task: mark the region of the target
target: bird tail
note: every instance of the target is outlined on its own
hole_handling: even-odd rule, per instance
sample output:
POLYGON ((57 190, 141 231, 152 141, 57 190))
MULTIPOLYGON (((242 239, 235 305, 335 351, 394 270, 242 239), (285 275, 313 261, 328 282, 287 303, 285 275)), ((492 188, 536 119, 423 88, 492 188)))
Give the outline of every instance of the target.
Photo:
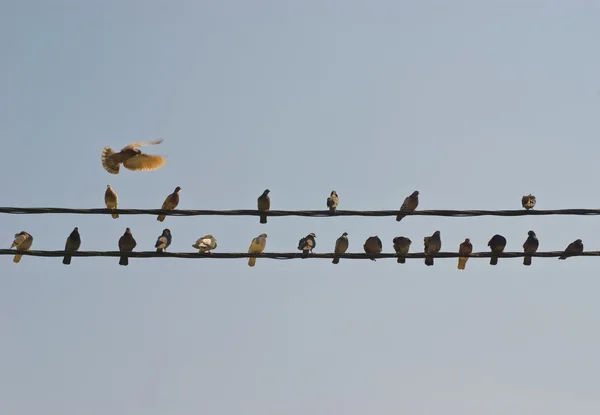
POLYGON ((17 254, 17 256, 16 254, 13 260, 14 263, 19 263, 22 257, 22 255, 21 254, 17 254))
POLYGON ((256 258, 254 257, 252 257, 248 259, 248 264, 250 267, 254 267, 256 263, 256 258))
POLYGON ((430 256, 426 256, 425 259, 425 265, 429 266, 433 266, 434 264, 434 258, 430 256))
POLYGON ((465 258, 459 257, 458 262, 458 268, 459 270, 463 270, 465 269, 468 258, 466 256, 465 258))
POLYGON ((332 206, 329 207, 329 212, 333 214, 336 212, 336 207, 332 206))
POLYGON ((532 263, 532 256, 528 255, 526 256, 524 256, 523 263, 523 265, 528 266, 530 266, 532 263))
POLYGON ((163 222, 165 220, 166 216, 164 215, 159 215, 157 218, 158 221, 163 222))
POLYGON ((267 222, 267 216, 262 214, 260 216, 260 223, 262 224, 266 224, 267 222))
POLYGON ((496 256, 491 256, 490 259, 490 265, 497 265, 498 261, 498 257, 496 256))
POLYGON ((564 260, 568 257, 565 255, 561 256, 557 259, 562 260, 564 260))
POLYGON ((67 265, 71 264, 71 258, 73 257, 69 256, 64 256, 62 263, 66 265, 67 265))
POLYGON ((112 157, 116 152, 109 147, 104 147, 102 154, 101 160, 103 168, 108 172, 112 174, 118 174, 120 167, 120 163, 114 160, 112 157))
POLYGON ((400 257, 400 255, 397 259, 397 263, 405 264, 404 263, 406 262, 406 258, 404 257, 400 257))
POLYGON ((128 257, 126 256, 121 256, 119 261, 119 265, 127 266, 128 264, 128 257))
POLYGON ((309 251, 307 250, 303 250, 302 254, 302 258, 308 258, 309 251))
POLYGON ((396 222, 397 220, 398 222, 402 220, 406 215, 402 214, 398 214, 396 218, 396 222))
POLYGON ((157 247, 156 252, 164 252, 164 249, 162 248, 158 248, 157 247))
POLYGON ((338 257, 334 257, 332 263, 335 264, 339 264, 340 258, 338 257))
POLYGON ((112 213, 112 217, 115 219, 119 218, 119 214, 115 213, 112 213))

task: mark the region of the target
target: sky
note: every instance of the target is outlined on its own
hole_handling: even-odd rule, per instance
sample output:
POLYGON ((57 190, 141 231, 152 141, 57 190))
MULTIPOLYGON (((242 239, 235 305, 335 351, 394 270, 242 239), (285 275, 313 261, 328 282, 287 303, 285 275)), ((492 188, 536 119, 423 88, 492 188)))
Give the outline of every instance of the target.
MULTIPOLYGON (((420 190, 420 209, 520 209, 520 197, 533 192, 539 209, 598 208, 600 200, 597 190, 600 112, 599 4, 588 1, 372 1, 342 0, 268 1, 4 1, 0 0, 0 133, 3 155, 0 169, 1 206, 101 208, 107 183, 119 193, 121 208, 158 208, 176 186, 181 186, 180 209, 253 209, 264 188, 271 189, 272 209, 323 209, 331 189, 339 192, 340 209, 395 210, 412 191, 420 190), (108 174, 99 163, 103 146, 120 149, 129 143, 162 137, 164 143, 143 150, 168 157, 168 166, 156 171, 108 174)), ((432 268, 415 258, 400 266, 393 258, 373 261, 287 260, 259 259, 253 269, 244 260, 131 259, 128 267, 118 266, 118 258, 75 258, 67 268, 59 258, 24 257, 19 265, 4 255, 0 260, 0 413, 13 415, 196 414, 232 415, 419 414, 597 414, 600 410, 597 383, 600 347, 597 257, 533 259, 532 267, 523 267, 521 259, 501 259, 495 268, 485 259, 470 259, 464 272, 456 269, 456 259, 436 259, 432 268)), ((397 223, 393 217, 271 218, 262 226, 256 217, 169 217, 161 224, 153 216, 63 215, 0 215, 0 243, 7 248, 22 229, 34 235, 33 250, 61 250, 73 227, 79 227, 83 250, 116 250, 119 237, 130 226, 140 251, 151 250, 165 226, 173 232, 172 252, 191 252, 195 239, 210 232, 219 240, 216 252, 246 252, 253 237, 268 233, 267 252, 295 252, 300 238, 314 231, 319 253, 330 252, 342 231, 349 234, 351 252, 361 252, 365 238, 378 234, 387 253, 396 235, 413 239, 412 253, 422 250, 422 238, 440 229, 443 251, 453 251, 468 236, 477 251, 487 251, 487 241, 498 232, 508 239, 507 251, 520 251, 530 229, 538 234, 541 251, 561 250, 580 237, 588 251, 600 249, 595 217, 567 216, 452 218, 414 216, 397 223)))

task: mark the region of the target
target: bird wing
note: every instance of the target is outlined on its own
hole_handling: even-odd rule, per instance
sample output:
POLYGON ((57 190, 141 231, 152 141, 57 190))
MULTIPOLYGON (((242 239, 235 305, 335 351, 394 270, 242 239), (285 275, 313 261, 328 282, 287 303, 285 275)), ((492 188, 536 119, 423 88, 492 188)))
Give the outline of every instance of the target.
POLYGON ((138 154, 122 162, 123 166, 129 170, 136 171, 150 171, 158 169, 164 167, 167 163, 166 157, 158 155, 138 154))
POLYGON ((20 234, 16 236, 11 247, 18 247, 26 240, 27 236, 28 235, 20 234))
POLYGON ((151 145, 156 145, 162 143, 163 139, 164 138, 159 138, 159 139, 151 141, 143 142, 135 142, 128 145, 121 150, 122 151, 133 149, 139 147, 151 145))

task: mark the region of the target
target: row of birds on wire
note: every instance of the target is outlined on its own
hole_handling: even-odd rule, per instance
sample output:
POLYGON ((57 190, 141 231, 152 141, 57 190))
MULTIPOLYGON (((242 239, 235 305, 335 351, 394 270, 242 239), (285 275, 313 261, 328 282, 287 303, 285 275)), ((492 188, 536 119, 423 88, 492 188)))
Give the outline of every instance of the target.
MULTIPOLYGON (((434 255, 440 252, 442 245, 441 234, 438 229, 430 236, 424 237, 425 266, 434 266, 434 255)), ((125 253, 119 260, 119 265, 128 266, 128 254, 138 245, 129 227, 119 239, 118 244, 119 251, 125 253)), ((13 263, 19 263, 22 257, 21 252, 30 250, 33 242, 33 235, 23 231, 15 235, 11 248, 16 248, 17 252, 13 259, 13 263)), ((530 230, 526 240, 522 246, 524 253, 523 265, 530 266, 532 262, 531 254, 537 252, 539 245, 539 241, 534 231, 530 230)), ((499 257, 492 254, 503 253, 508 241, 504 236, 496 234, 489 241, 487 245, 491 249, 490 265, 497 265, 499 257)), ((408 238, 403 236, 393 237, 393 247, 398 256, 397 263, 405 263, 406 258, 402 256, 408 254, 412 241, 408 238)), ((363 244, 364 251, 374 262, 376 256, 382 253, 383 245, 381 239, 377 236, 370 236, 363 244)), ((192 246, 207 255, 217 248, 217 240, 213 235, 207 234, 198 239, 192 246)), ((302 258, 307 258, 316 246, 316 236, 313 232, 299 240, 297 249, 302 252, 302 258)), ((349 245, 348 233, 344 232, 335 242, 333 264, 338 264, 341 256, 347 252, 349 245)), ((262 254, 265 250, 267 239, 267 234, 263 233, 252 239, 247 253, 256 254, 262 254)), ((64 252, 73 252, 78 251, 81 245, 81 237, 76 226, 67 239, 65 245, 64 252)), ((165 229, 156 241, 155 246, 157 252, 165 252, 173 240, 170 229, 165 229)), ((560 259, 565 259, 570 255, 582 253, 584 249, 582 239, 578 239, 568 245, 560 259)), ((470 254, 474 251, 470 238, 466 238, 459 246, 459 254, 470 254)), ((458 257, 458 270, 464 270, 469 257, 458 257)), ((70 265, 72 256, 66 254, 63 258, 63 264, 70 265)), ((250 257, 247 264, 252 268, 256 263, 256 257, 250 257)))

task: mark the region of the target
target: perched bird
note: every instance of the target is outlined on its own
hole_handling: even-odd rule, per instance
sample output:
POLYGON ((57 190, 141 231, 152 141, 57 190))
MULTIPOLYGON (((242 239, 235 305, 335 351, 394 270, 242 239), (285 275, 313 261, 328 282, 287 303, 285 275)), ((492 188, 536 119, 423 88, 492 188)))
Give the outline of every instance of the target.
MULTIPOLYGON (((75 227, 74 229, 68 237, 66 241, 65 247, 65 251, 76 251, 80 248, 81 242, 80 235, 78 231, 78 227, 75 227)), ((62 263, 68 265, 71 263, 71 255, 65 255, 63 259, 62 263)))
MULTIPOLYGON (((16 247, 16 251, 28 251, 32 245, 33 239, 32 235, 24 231, 14 235, 16 236, 10 248, 16 247)), ((22 257, 20 254, 16 254, 13 260, 14 263, 19 263, 22 257)))
POLYGON ((156 252, 165 252, 166 250, 170 245, 172 241, 172 237, 171 232, 168 228, 163 230, 162 234, 158 238, 155 244, 156 252))
POLYGON ((217 247, 217 241, 215 237, 209 234, 207 234, 198 239, 194 245, 192 245, 193 247, 197 249, 201 252, 208 253, 212 250, 216 249, 217 247))
POLYGON ((581 239, 578 239, 573 242, 569 244, 567 248, 565 250, 565 254, 559 257, 559 259, 564 260, 568 257, 573 255, 574 254, 582 253, 584 251, 584 247, 581 239))
MULTIPOLYGON (((259 213, 260 212, 268 212, 270 209, 270 198, 269 194, 271 190, 267 189, 258 197, 257 204, 259 213)), ((260 223, 262 224, 266 224, 267 222, 267 216, 261 214, 260 217, 260 223)))
MULTIPOLYGON (((118 207, 118 196, 117 194, 111 186, 110 183, 107 187, 104 198, 107 209, 117 209, 118 207)), ((116 219, 119 218, 119 214, 115 213, 112 213, 112 217, 116 219)))
MULTIPOLYGON (((264 233, 253 239, 248 250, 248 253, 260 254, 264 252, 266 245, 267 234, 264 233)), ((256 257, 252 257, 248 259, 248 264, 250 267, 254 267, 256 263, 256 257)))
MULTIPOLYGON (((164 210, 172 210, 176 208, 179 202, 179 191, 182 189, 178 186, 177 186, 174 191, 173 193, 168 196, 167 197, 163 203, 161 209, 164 210)), ((166 215, 159 215, 156 219, 161 222, 165 221, 166 215)))
POLYGON ((347 250, 349 245, 348 234, 347 232, 344 232, 336 241, 334 249, 334 257, 332 263, 334 264, 338 264, 340 259, 338 255, 343 255, 347 250))
MULTIPOLYGON (((488 243, 488 247, 490 247, 492 253, 502 253, 505 248, 507 243, 506 238, 501 235, 497 234, 492 237, 488 243)), ((490 259, 490 265, 497 265, 498 261, 498 256, 492 255, 490 259)))
POLYGON ((393 246, 395 251, 398 255, 397 263, 405 263, 407 258, 400 256, 408 253, 410 246, 412 242, 409 238, 401 236, 393 238, 393 246))
POLYGON ((402 221, 400 220, 406 216, 406 215, 401 213, 401 212, 410 211, 414 211, 418 206, 419 201, 418 194, 419 196, 419 191, 414 191, 410 196, 406 197, 404 201, 396 218, 396 221, 402 221))
POLYGON ((531 194, 527 195, 522 197, 522 207, 526 209, 527 210, 532 209, 536 204, 536 197, 531 194))
MULTIPOLYGON (((539 242, 537 237, 534 231, 530 230, 528 233, 528 237, 523 245, 524 253, 531 253, 536 252, 539 246, 539 242)), ((523 265, 530 266, 532 262, 532 255, 525 255, 523 261, 523 265)))
POLYGON ((337 208, 339 204, 339 198, 335 190, 333 190, 330 195, 327 199, 327 206, 329 209, 330 213, 335 213, 337 208))
POLYGON ((363 248, 366 254, 370 255, 370 259, 373 261, 376 261, 375 256, 380 254, 382 250, 382 242, 378 236, 371 236, 364 242, 363 248))
MULTIPOLYGON (((466 238, 463 243, 460 244, 459 249, 459 253, 462 254, 468 254, 472 253, 473 248, 469 238, 466 238)), ((460 270, 464 270, 469 257, 459 257, 458 260, 458 269, 460 270)))
POLYGON ((429 237, 424 237, 424 253, 428 256, 426 256, 424 261, 426 266, 434 266, 434 257, 429 255, 437 253, 441 250, 441 240, 440 231, 436 231, 429 237))
POLYGON ((167 161, 164 156, 152 155, 145 154, 137 147, 160 144, 164 139, 157 140, 148 142, 140 142, 132 143, 123 148, 120 152, 116 152, 108 146, 103 148, 101 160, 103 168, 108 172, 112 174, 118 174, 120 169, 120 163, 129 170, 134 171, 151 171, 161 168, 166 165, 167 161))
MULTIPOLYGON (((118 243, 119 251, 124 252, 131 252, 135 248, 137 244, 131 232, 130 228, 126 228, 125 233, 120 238, 118 243)), ((128 256, 121 256, 119 261, 119 265, 128 266, 128 256)))
POLYGON ((302 251, 302 258, 307 258, 309 252, 313 253, 312 252, 316 245, 316 240, 315 242, 316 235, 313 233, 311 233, 304 237, 299 240, 298 249, 302 251))

